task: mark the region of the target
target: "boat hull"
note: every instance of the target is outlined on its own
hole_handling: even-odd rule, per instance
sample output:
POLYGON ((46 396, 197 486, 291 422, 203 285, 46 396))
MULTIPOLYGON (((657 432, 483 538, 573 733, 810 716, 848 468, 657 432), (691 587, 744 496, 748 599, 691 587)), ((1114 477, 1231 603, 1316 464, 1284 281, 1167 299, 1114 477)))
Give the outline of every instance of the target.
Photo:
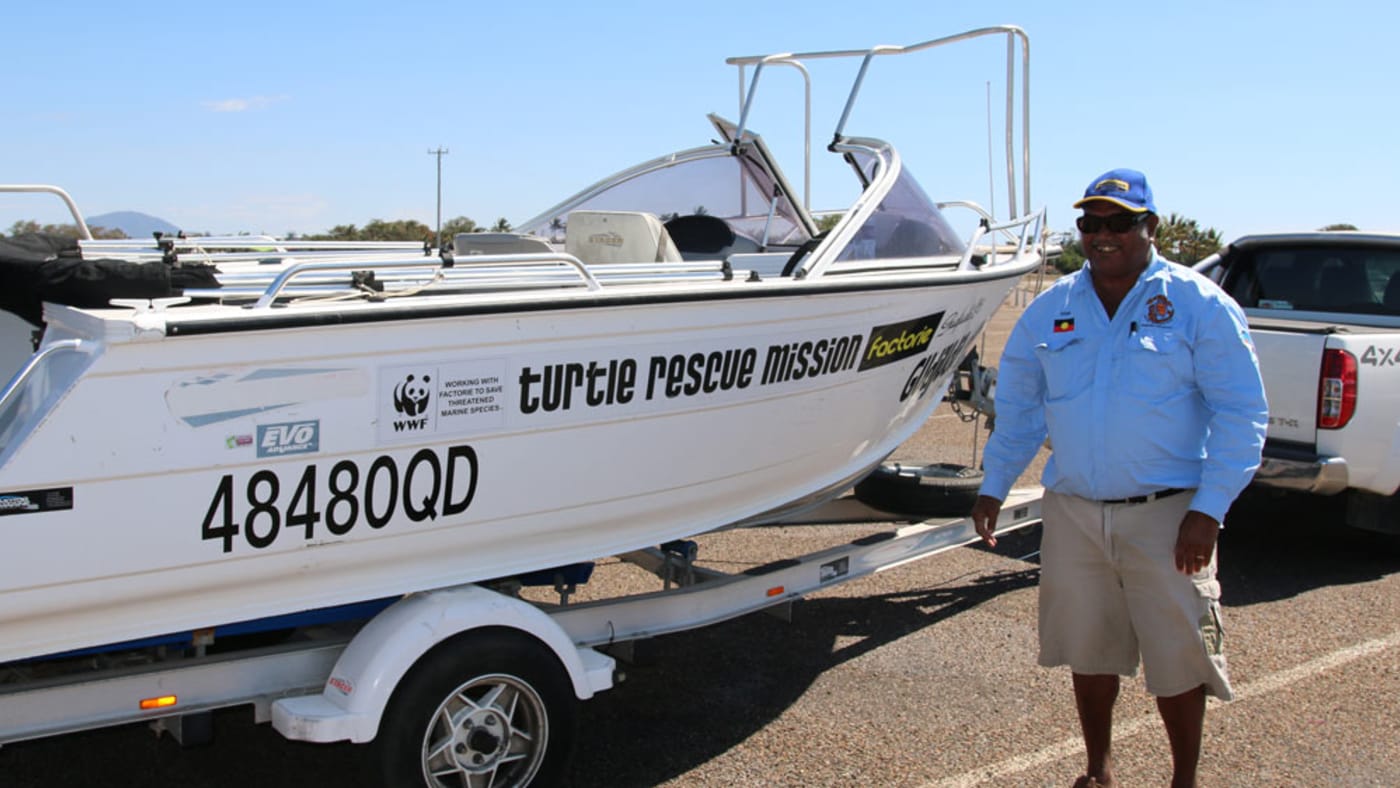
MULTIPOLYGON (((717 529, 841 492, 917 430, 940 400, 946 381, 1018 277, 1004 275, 810 293, 653 299, 278 330, 211 331, 100 345, 89 366, 0 466, 0 492, 15 505, 0 517, 0 662, 482 580, 607 556, 717 529)), ((50 332, 64 335, 61 314, 50 332)))

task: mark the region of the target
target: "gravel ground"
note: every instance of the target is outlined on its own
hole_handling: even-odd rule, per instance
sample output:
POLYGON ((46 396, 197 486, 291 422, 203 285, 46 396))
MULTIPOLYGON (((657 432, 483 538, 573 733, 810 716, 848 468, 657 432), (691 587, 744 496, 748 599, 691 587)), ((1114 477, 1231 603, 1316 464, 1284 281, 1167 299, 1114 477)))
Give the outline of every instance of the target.
MULTIPOLYGON (((573 788, 668 786, 1068 786, 1083 768, 1067 673, 1034 667, 1038 527, 1003 538, 996 551, 967 547, 828 589, 796 604, 791 624, 761 613, 642 643, 623 683, 584 704, 572 779, 573 788)), ((1400 550, 1395 542, 1341 529, 1338 513, 1314 501, 1252 501, 1233 510, 1220 546, 1228 650, 1238 700, 1209 708, 1201 780, 1203 786, 1400 786, 1400 550)), ((135 726, 51 738, 0 748, 0 786, 365 786, 366 754, 358 747, 287 742, 241 708, 216 714, 216 744, 188 750, 135 726)), ((1138 679, 1126 680, 1117 710, 1116 756, 1123 786, 1166 785, 1170 759, 1154 706, 1138 679)), ((757 528, 703 537, 701 559, 729 571, 859 535, 871 526, 757 528)), ((986 434, 943 407, 895 457, 971 463, 986 434)), ((589 594, 633 587, 629 568, 610 562, 600 567, 589 594)), ((986 358, 993 363, 1018 310, 1009 304, 988 330, 986 358)), ((1034 483, 1039 463, 1022 480, 1034 483)))

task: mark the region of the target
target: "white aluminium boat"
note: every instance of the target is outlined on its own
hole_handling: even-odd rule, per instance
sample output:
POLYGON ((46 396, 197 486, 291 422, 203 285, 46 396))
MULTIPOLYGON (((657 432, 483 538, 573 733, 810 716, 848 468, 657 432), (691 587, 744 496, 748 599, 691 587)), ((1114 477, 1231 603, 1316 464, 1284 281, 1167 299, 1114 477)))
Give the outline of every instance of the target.
MULTIPOLYGON (((67 297, 64 282, 31 265, 23 275, 43 303, 43 337, 31 355, 28 324, 4 336, 13 374, 0 405, 0 662, 387 597, 579 562, 793 511, 837 495, 872 469, 927 419, 956 366, 1019 277, 1041 263, 1043 214, 1025 206, 1017 218, 1011 126, 1006 143, 1013 219, 982 222, 969 242, 959 238, 886 141, 846 135, 844 115, 830 150, 849 161, 862 191, 831 231, 820 235, 804 201, 778 170, 763 141, 743 128, 750 108, 743 101, 739 124, 712 118, 726 141, 658 158, 608 178, 505 234, 465 235, 445 250, 256 239, 164 238, 145 248, 127 241, 89 241, 41 263, 126 271, 108 294, 67 297)), ((1009 63, 1023 34, 1015 28, 992 28, 904 47, 730 59, 751 72, 750 100, 764 68, 838 56, 870 60, 984 35, 1006 36, 1009 63)))

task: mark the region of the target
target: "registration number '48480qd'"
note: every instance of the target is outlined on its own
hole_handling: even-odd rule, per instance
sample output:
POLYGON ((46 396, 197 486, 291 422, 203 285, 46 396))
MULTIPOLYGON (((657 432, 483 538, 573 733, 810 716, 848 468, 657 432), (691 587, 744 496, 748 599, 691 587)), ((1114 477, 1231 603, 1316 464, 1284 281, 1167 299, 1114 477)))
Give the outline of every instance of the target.
POLYGON ((402 468, 393 456, 381 455, 364 467, 352 460, 340 460, 323 473, 320 465, 307 464, 293 484, 285 484, 282 476, 269 468, 255 471, 239 484, 234 474, 225 474, 217 484, 201 528, 201 539, 221 541, 223 553, 232 552, 238 535, 255 550, 270 547, 287 531, 299 531, 305 540, 313 540, 322 526, 330 536, 346 536, 362 521, 372 529, 382 529, 401 515, 414 522, 459 514, 467 509, 475 496, 478 474, 478 457, 472 446, 447 447, 445 456, 428 447, 415 452, 402 468))

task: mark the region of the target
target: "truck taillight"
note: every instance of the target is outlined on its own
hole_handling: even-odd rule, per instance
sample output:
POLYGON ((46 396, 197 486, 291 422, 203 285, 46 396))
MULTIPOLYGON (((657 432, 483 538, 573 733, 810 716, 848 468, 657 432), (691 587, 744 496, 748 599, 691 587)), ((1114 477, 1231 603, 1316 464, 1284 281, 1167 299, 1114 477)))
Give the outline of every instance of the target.
POLYGON ((1318 403, 1317 425, 1319 429, 1338 429, 1345 426, 1355 413, 1357 392, 1357 361, 1353 355, 1341 349, 1326 349, 1323 358, 1318 403))

